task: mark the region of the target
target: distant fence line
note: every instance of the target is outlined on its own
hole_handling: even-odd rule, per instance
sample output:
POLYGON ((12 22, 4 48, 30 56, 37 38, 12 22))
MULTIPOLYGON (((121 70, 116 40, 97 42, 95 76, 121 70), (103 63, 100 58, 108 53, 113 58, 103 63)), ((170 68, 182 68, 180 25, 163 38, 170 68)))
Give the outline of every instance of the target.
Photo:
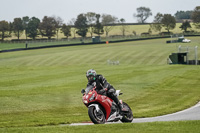
MULTIPOLYGON (((18 43, 30 43, 28 44, 33 43, 44 43, 59 42, 64 42, 77 41, 81 41, 79 37, 79 39, 74 39, 68 38, 70 39, 49 39, 51 40, 45 39, 43 39, 39 40, 41 39, 33 40, 22 40, 16 41, 18 40, 14 41, 9 40, 1 41, 0 42, 1 43, 15 43, 13 44, 18 43)), ((86 40, 90 40, 88 39, 83 39, 86 40)))
MULTIPOLYGON (((76 42, 73 42, 67 39, 68 43, 66 43, 66 39, 54 40, 43 40, 41 44, 40 43, 32 42, 28 44, 22 43, 18 45, 16 43, 16 47, 14 44, 13 46, 9 45, 8 44, 8 48, 6 44, 1 46, 5 46, 1 48, 0 46, 0 53, 16 51, 26 50, 37 49, 46 48, 59 47, 72 46, 87 45, 91 45, 109 43, 123 42, 134 41, 146 40, 153 39, 170 38, 170 36, 136 36, 120 36, 122 37, 116 36, 112 36, 114 37, 109 37, 109 41, 108 42, 108 38, 103 38, 98 42, 92 42, 92 39, 90 38, 85 38, 83 42, 79 42, 82 40, 76 39, 80 41, 76 42), (51 42, 56 42, 54 43, 49 43, 51 42), (63 43, 60 42, 63 41, 63 43), (32 43, 33 45, 30 44, 32 43), (48 43, 45 43, 46 42, 48 43), (12 47, 9 47, 10 46, 12 47)), ((184 35, 187 36, 200 36, 200 35, 184 35)), ((72 40, 74 40, 73 38, 72 40)))
MULTIPOLYGON (((85 39, 84 37, 84 41, 82 38, 76 38, 60 39, 53 39, 47 40, 49 39, 45 39, 29 40, 31 39, 27 40, 15 40, 17 41, 10 40, 0 41, 0 45, 2 43, 17 44, 22 43, 26 44, 27 42, 27 44, 36 43, 54 43, 58 42, 71 43, 75 42, 76 43, 81 42, 79 43, 84 42, 92 42, 92 38, 90 37, 86 37, 85 39)), ((118 40, 135 39, 145 38, 158 37, 162 37, 166 38, 167 37, 171 37, 168 35, 145 35, 141 36, 137 35, 129 35, 125 36, 119 35, 111 35, 113 36, 105 37, 101 37, 101 41, 111 41, 118 40)), ((186 35, 183 36, 200 36, 200 35, 193 35, 190 34, 186 35)))
MULTIPOLYGON (((60 39, 53 39, 47 40, 49 39, 44 39, 30 40, 31 39, 27 40, 22 39, 24 40, 10 40, 0 41, 0 43, 14 43, 12 44, 19 43, 29 43, 27 44, 34 43, 47 43, 62 42, 81 42, 85 41, 88 42, 92 42, 92 38, 90 37, 86 37, 88 38, 84 38, 84 40, 81 38, 76 38, 60 39)), ((115 35, 108 37, 109 38, 103 37, 101 37, 102 40, 106 40, 107 39, 107 40, 120 39, 127 39, 132 38, 130 39, 136 38, 140 38, 140 36, 132 36, 130 35, 128 36, 115 35)))
MULTIPOLYGON (((47 38, 43 39, 44 38, 33 40, 29 39, 25 40, 26 39, 16 40, 17 39, 13 40, 8 40, 0 41, 0 45, 2 43, 13 43, 11 44, 20 43, 25 43, 23 44, 29 43, 27 44, 34 43, 47 43, 62 42, 66 42, 64 43, 68 42, 69 43, 74 42, 78 43, 76 42, 92 42, 92 38, 90 37, 85 37, 84 40, 80 37, 76 38, 72 38, 54 39, 55 38, 51 39, 45 39, 47 38)), ((101 37, 101 40, 108 41, 118 40, 131 39, 136 39, 150 37, 166 37, 170 36, 167 34, 163 34, 165 35, 161 34, 156 35, 146 34, 142 34, 140 35, 128 35, 124 36, 120 35, 112 35, 108 37, 101 37)), ((184 34, 185 37, 186 36, 199 36, 200 34, 200 33, 187 33, 189 34, 184 34)), ((184 35, 182 33, 178 33, 180 34, 184 35)))

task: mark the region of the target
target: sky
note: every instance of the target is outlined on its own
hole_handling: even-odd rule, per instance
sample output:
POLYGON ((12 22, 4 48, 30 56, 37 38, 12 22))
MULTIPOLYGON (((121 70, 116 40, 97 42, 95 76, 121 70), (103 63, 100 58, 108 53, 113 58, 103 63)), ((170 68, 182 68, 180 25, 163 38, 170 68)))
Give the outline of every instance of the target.
POLYGON ((14 18, 22 17, 26 16, 39 18, 41 21, 44 16, 56 16, 62 18, 66 24, 73 18, 77 18, 78 15, 82 13, 93 12, 100 14, 109 14, 118 18, 119 19, 124 18, 127 23, 134 23, 138 20, 132 15, 137 13, 136 9, 141 6, 150 8, 153 14, 146 22, 152 22, 155 15, 159 12, 163 14, 170 14, 174 15, 177 11, 181 11, 194 10, 195 6, 200 6, 200 0, 0 0, 0 21, 5 20, 13 23, 14 18))

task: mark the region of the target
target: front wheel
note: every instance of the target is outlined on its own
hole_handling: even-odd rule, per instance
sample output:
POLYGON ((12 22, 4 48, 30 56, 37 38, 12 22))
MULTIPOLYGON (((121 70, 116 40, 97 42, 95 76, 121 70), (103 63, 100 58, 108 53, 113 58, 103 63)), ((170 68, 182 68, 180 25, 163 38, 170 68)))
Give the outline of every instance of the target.
POLYGON ((127 105, 124 101, 123 104, 124 108, 128 109, 128 112, 124 112, 122 116, 123 116, 121 120, 123 122, 132 122, 133 118, 132 110, 131 109, 128 104, 127 105))
POLYGON ((88 114, 91 120, 94 124, 104 124, 105 122, 105 116, 102 110, 101 109, 97 112, 96 108, 93 106, 92 106, 88 108, 88 114))

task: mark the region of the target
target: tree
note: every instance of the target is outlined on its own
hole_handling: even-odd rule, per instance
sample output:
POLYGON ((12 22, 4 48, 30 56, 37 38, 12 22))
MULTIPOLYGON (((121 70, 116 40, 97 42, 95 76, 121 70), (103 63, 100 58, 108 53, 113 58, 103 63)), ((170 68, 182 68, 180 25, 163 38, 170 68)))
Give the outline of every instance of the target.
POLYGON ((30 17, 26 16, 22 18, 22 23, 24 31, 25 29, 25 35, 27 40, 27 32, 28 28, 29 18, 30 17))
POLYGON ((200 29, 200 6, 199 6, 195 7, 195 8, 192 14, 192 19, 196 28, 199 29, 200 29))
POLYGON ((48 39, 51 39, 52 36, 55 36, 56 32, 56 22, 54 18, 52 17, 43 16, 45 17, 43 18, 41 24, 40 22, 39 28, 41 35, 44 36, 48 37, 48 39))
POLYGON ((122 33, 123 36, 125 36, 126 29, 128 28, 127 25, 123 24, 125 23, 125 19, 123 18, 122 17, 119 21, 121 25, 120 29, 122 33))
POLYGON ((6 21, 0 21, 0 32, 1 32, 0 36, 2 41, 4 41, 4 38, 9 37, 10 37, 10 31, 9 33, 10 28, 9 23, 6 21))
POLYGON ((67 38, 67 40, 70 35, 71 37, 71 26, 67 26, 66 24, 63 24, 62 28, 61 29, 63 34, 64 32, 64 34, 67 38))
POLYGON ((186 21, 182 23, 182 25, 178 28, 181 28, 181 30, 185 30, 183 31, 187 32, 187 29, 190 28, 191 28, 190 22, 186 20, 186 21))
MULTIPOLYGON (((76 20, 77 19, 73 18, 69 21, 68 25, 71 25, 71 27, 75 25, 76 20)), ((71 29, 71 30, 73 34, 74 38, 76 38, 76 33, 77 29, 74 27, 72 28, 71 29)))
POLYGON ((104 27, 104 29, 106 33, 106 37, 108 37, 109 32, 113 29, 113 24, 117 22, 117 18, 111 15, 107 14, 103 14, 102 17, 102 24, 104 27))
POLYGON ((100 14, 96 14, 96 25, 94 27, 94 33, 100 36, 101 35, 104 33, 103 26, 99 21, 100 17, 100 14))
POLYGON ((137 17, 139 23, 145 23, 146 20, 151 16, 152 16, 152 12, 151 12, 150 8, 144 7, 140 7, 138 8, 137 9, 137 14, 134 14, 135 17, 137 17))
POLYGON ((92 12, 88 12, 86 15, 87 20, 89 28, 88 27, 88 31, 91 35, 91 38, 93 36, 95 23, 97 21, 96 18, 96 13, 92 12))
POLYGON ((150 28, 157 32, 157 31, 161 32, 162 27, 162 23, 161 22, 163 18, 163 15, 161 13, 157 13, 157 14, 154 18, 154 20, 152 24, 151 23, 150 28))
POLYGON ((56 24, 55 26, 56 30, 57 39, 58 39, 58 35, 59 31, 63 24, 63 19, 60 17, 53 16, 54 19, 56 24))
POLYGON ((75 25, 75 26, 77 29, 78 30, 77 33, 79 35, 84 39, 84 36, 85 38, 88 31, 87 19, 85 15, 86 14, 79 14, 76 20, 75 25))
POLYGON ((191 15, 193 11, 177 11, 174 16, 175 16, 176 20, 189 19, 191 19, 191 15))
POLYGON ((175 17, 174 17, 170 14, 164 14, 162 19, 161 22, 167 31, 170 32, 169 30, 173 30, 175 28, 176 24, 176 22, 175 17))
POLYGON ((9 22, 9 29, 10 35, 12 33, 13 29, 13 23, 11 22, 9 22))
POLYGON ((23 26, 23 22, 21 18, 15 18, 13 24, 13 30, 19 41, 19 38, 22 34, 24 30, 23 26))
POLYGON ((27 29, 27 33, 28 37, 29 37, 35 40, 35 39, 39 34, 38 28, 40 23, 40 20, 38 18, 34 17, 32 17, 29 21, 27 29))

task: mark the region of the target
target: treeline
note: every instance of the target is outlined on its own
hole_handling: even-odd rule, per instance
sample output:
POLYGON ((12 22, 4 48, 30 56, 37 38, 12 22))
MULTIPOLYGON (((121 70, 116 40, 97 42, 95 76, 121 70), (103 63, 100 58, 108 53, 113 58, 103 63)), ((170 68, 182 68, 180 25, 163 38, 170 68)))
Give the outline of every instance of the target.
MULTIPOLYGON (((5 38, 8 38, 15 34, 19 41, 21 35, 25 32, 26 40, 28 37, 34 40, 39 36, 46 37, 50 39, 55 36, 58 38, 58 33, 62 32, 67 39, 70 36, 76 37, 78 35, 84 38, 89 33, 91 37, 95 34, 99 36, 105 33, 108 38, 110 30, 112 30, 114 25, 116 24, 120 25, 120 29, 124 37, 126 29, 128 28, 126 22, 123 18, 119 19, 116 17, 108 14, 104 14, 100 15, 93 12, 89 12, 85 14, 79 14, 76 19, 72 18, 68 24, 63 23, 62 18, 54 16, 52 17, 44 16, 42 20, 35 17, 30 18, 27 16, 20 18, 14 18, 14 22, 9 22, 4 20, 0 22, 0 37, 3 42, 5 38)), ((170 14, 165 14, 157 13, 152 24, 150 26, 148 33, 152 30, 161 32, 161 29, 164 28, 168 32, 173 29, 174 29, 176 25, 176 21, 180 19, 188 19, 192 20, 196 27, 196 28, 200 28, 200 6, 198 6, 192 11, 179 11, 173 16, 170 14)), ((137 10, 137 14, 132 15, 137 18, 139 23, 145 23, 148 18, 153 15, 150 9, 146 7, 138 7, 137 10)), ((190 21, 187 20, 183 22, 180 28, 186 32, 188 28, 191 28, 190 21)), ((133 34, 135 33, 133 30, 133 34)))

